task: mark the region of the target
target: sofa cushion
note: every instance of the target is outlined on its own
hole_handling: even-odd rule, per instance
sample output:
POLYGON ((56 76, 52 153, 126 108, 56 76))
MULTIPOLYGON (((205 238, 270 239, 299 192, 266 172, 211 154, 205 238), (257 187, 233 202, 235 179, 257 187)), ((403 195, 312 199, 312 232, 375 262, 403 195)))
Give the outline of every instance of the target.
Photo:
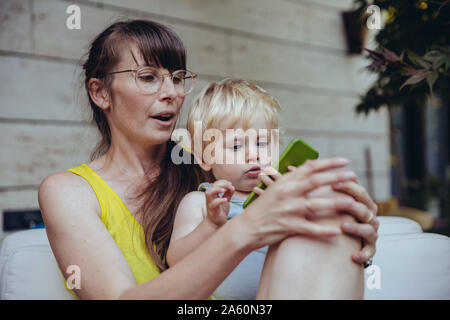
POLYGON ((373 260, 373 266, 366 269, 365 276, 366 285, 365 286, 364 299, 450 299, 450 239, 443 235, 428 233, 398 233, 387 235, 380 235, 377 241, 377 251, 373 260))
POLYGON ((58 267, 56 261, 49 245, 45 229, 33 229, 35 230, 20 231, 7 236, 3 241, 0 253, 0 299, 75 299, 65 288, 63 279, 58 267))
POLYGON ((419 223, 418 223, 413 220, 401 217, 384 216, 378 217, 380 224, 378 231, 378 235, 380 236, 398 234, 418 233, 422 233, 422 229, 419 223))

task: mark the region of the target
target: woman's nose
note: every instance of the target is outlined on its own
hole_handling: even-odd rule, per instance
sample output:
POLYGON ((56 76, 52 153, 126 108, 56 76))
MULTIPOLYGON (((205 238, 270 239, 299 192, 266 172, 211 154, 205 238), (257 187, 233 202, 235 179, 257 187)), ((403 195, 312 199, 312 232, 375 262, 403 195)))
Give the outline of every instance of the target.
POLYGON ((162 81, 163 81, 160 91, 160 95, 161 94, 163 99, 165 98, 169 98, 174 99, 178 94, 176 90, 175 86, 170 76, 164 76, 162 81))

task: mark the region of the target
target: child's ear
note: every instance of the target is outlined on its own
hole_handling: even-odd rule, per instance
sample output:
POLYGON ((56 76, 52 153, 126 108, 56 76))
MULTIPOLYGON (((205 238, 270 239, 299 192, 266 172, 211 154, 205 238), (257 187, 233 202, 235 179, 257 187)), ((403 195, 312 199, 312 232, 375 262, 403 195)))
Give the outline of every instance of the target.
POLYGON ((212 167, 210 167, 212 166, 204 162, 200 164, 199 162, 199 166, 205 171, 210 171, 212 167))
POLYGON ((210 171, 211 169, 211 165, 207 164, 209 163, 204 162, 202 155, 200 155, 195 151, 191 151, 191 149, 189 149, 189 151, 195 159, 195 162, 200 166, 202 170, 206 171, 210 171))
POLYGON ((197 162, 201 168, 205 171, 210 171, 212 167, 212 166, 204 161, 195 153, 193 153, 194 156, 197 162))

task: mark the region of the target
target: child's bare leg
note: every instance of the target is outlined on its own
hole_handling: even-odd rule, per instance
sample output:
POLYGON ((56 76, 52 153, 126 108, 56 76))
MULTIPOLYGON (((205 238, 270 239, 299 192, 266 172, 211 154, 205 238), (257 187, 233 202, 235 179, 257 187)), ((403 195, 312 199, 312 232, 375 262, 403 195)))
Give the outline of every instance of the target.
MULTIPOLYGON (((269 248, 261 277, 260 285, 256 299, 363 299, 364 281, 363 267, 353 262, 350 255, 361 248, 361 240, 343 234, 327 240, 302 236, 289 237, 280 243, 269 248)), ((320 224, 325 225, 339 226, 343 219, 354 219, 346 214, 332 219, 323 219, 316 221, 320 224)))

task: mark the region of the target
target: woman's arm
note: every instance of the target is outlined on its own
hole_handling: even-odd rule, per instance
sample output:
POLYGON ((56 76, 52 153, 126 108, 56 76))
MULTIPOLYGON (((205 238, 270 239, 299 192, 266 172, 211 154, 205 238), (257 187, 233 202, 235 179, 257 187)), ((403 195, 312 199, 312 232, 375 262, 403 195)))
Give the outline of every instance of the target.
POLYGON ((65 271, 69 265, 77 265, 81 272, 81 289, 73 289, 80 299, 192 299, 206 299, 245 256, 250 251, 245 249, 246 244, 229 235, 235 233, 236 226, 231 225, 202 245, 175 266, 164 272, 159 276, 141 285, 136 285, 132 272, 125 258, 100 219, 100 210, 97 198, 88 183, 83 179, 69 172, 62 172, 47 177, 41 184, 39 190, 39 201, 51 247, 58 263, 65 276, 65 271))
POLYGON ((81 277, 81 289, 73 289, 80 299, 115 299, 123 292, 135 284, 133 274, 122 253, 100 219, 100 207, 95 194, 88 183, 80 177, 68 172, 62 172, 47 177, 40 185, 38 195, 39 203, 46 228, 47 235, 52 249, 61 270, 67 278, 65 271, 71 264, 80 267, 81 277))

